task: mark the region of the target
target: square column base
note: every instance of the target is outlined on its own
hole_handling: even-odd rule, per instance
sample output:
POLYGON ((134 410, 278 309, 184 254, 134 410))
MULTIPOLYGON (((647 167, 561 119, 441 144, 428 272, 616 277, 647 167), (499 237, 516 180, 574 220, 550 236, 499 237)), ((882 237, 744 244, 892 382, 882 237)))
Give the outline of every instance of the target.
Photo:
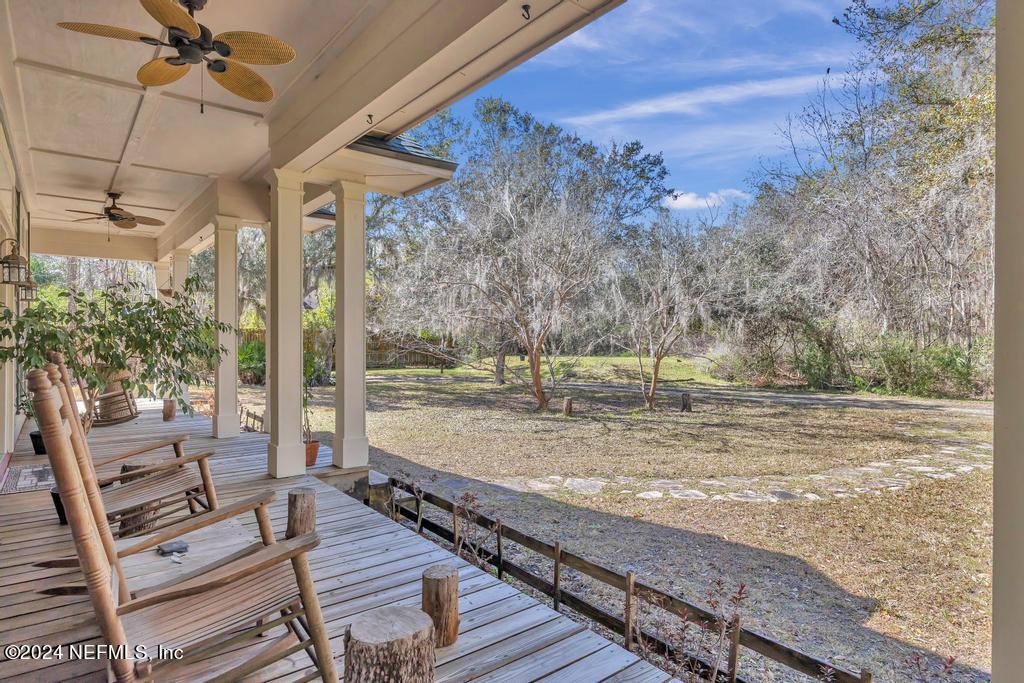
POLYGON ((332 461, 335 466, 343 468, 365 467, 368 463, 369 444, 366 436, 352 437, 343 438, 340 443, 333 444, 333 456, 332 461))
POLYGON ((229 414, 216 414, 213 418, 213 427, 212 436, 215 438, 230 438, 239 436, 240 432, 239 414, 235 413, 229 414))
POLYGON ((304 475, 306 471, 305 464, 305 447, 303 443, 285 444, 268 443, 268 474, 274 478, 283 478, 304 475))

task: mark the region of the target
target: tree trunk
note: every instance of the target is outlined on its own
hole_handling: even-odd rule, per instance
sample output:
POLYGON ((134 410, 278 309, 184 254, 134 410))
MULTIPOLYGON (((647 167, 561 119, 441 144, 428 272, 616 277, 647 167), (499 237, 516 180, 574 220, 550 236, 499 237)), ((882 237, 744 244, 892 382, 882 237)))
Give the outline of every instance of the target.
POLYGON ((434 628, 431 617, 415 607, 388 606, 371 610, 355 618, 346 636, 345 659, 345 683, 431 683, 434 679, 434 628))
POLYGON ((436 565, 425 570, 422 575, 422 610, 431 617, 434 627, 434 644, 438 647, 446 647, 452 645, 457 639, 459 625, 458 588, 459 568, 453 565, 436 565))
POLYGON ((543 410, 547 410, 550 398, 543 385, 541 349, 543 344, 541 343, 528 348, 527 356, 531 374, 531 387, 538 404, 538 409, 543 410))
POLYGON ((498 344, 495 355, 495 367, 494 384, 498 386, 503 386, 506 382, 505 376, 506 366, 506 343, 503 341, 498 344))
POLYGON ((655 406, 656 393, 657 385, 659 377, 660 367, 663 357, 656 356, 652 366, 652 375, 650 384, 648 389, 644 394, 645 406, 647 410, 654 410, 655 406))

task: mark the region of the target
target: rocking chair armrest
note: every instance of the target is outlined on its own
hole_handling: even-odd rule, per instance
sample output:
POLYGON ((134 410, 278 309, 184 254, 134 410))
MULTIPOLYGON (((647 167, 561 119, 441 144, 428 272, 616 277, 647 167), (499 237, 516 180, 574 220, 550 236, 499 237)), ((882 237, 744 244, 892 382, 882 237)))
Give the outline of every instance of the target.
POLYGON ((216 567, 209 572, 183 581, 177 585, 140 596, 121 604, 117 609, 117 615, 124 615, 153 605, 202 593, 225 586, 291 559, 311 550, 321 542, 317 531, 309 533, 266 546, 256 552, 240 558, 234 562, 216 567))
POLYGON ((101 486, 118 481, 126 477, 132 479, 167 470, 176 468, 189 463, 202 461, 213 455, 214 451, 210 450, 199 453, 191 454, 157 463, 146 467, 98 479, 97 483, 101 486))
POLYGON ((190 439, 190 435, 186 434, 181 434, 162 440, 148 443, 130 450, 94 463, 96 468, 98 467, 121 460, 144 454, 165 447, 180 444, 190 439))
POLYGON ((240 515, 270 503, 274 500, 276 495, 274 491, 269 489, 263 492, 231 504, 219 507, 213 510, 190 516, 180 521, 166 527, 135 544, 120 550, 117 556, 125 557, 138 553, 202 528, 240 515))

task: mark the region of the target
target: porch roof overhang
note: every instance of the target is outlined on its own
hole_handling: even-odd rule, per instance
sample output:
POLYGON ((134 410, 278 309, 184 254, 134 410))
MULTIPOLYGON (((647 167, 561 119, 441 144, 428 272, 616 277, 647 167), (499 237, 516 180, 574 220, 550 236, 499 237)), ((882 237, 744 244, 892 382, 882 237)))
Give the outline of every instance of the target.
POLYGON ((245 101, 208 83, 203 94, 197 72, 161 88, 146 88, 134 81, 137 66, 161 54, 159 49, 62 31, 58 21, 86 21, 155 31, 154 22, 135 0, 84 0, 78 4, 11 1, 0 12, 0 107, 25 203, 33 218, 33 250, 40 253, 159 260, 175 249, 201 249, 212 215, 220 214, 256 223, 269 221, 267 176, 275 167, 301 172, 307 177, 306 207, 310 213, 332 200, 328 185, 335 180, 358 180, 370 190, 404 197, 450 179, 453 166, 405 148, 401 133, 615 7, 625 0, 533 0, 527 20, 519 0, 357 0, 345 3, 321 3, 316 0, 247 0, 242 14, 233 0, 211 1, 201 15, 204 23, 219 30, 241 28, 275 34, 296 47, 297 60, 284 66, 258 68, 276 90, 276 100, 262 104, 245 101), (108 190, 125 193, 118 203, 133 212, 160 218, 167 226, 108 232, 106 223, 76 223, 68 209, 98 211, 108 190))

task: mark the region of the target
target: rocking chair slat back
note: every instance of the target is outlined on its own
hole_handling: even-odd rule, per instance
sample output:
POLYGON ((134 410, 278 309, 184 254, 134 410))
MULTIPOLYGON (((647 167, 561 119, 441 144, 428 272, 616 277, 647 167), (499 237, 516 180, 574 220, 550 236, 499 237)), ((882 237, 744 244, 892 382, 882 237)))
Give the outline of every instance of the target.
MULTIPOLYGON (((109 528, 114 521, 118 523, 117 532, 119 536, 126 536, 152 529, 152 524, 136 525, 139 510, 122 511, 116 506, 102 505, 104 498, 99 486, 95 465, 74 396, 72 379, 61 352, 50 352, 49 357, 59 370, 59 377, 50 381, 61 386, 61 394, 64 408, 62 412, 73 424, 72 441, 82 472, 82 476, 90 501, 98 500, 99 504, 92 504, 95 515, 103 514, 104 524, 97 517, 97 524, 111 535, 110 547, 113 545, 113 531, 109 528)), ((179 480, 166 476, 149 482, 139 481, 132 485, 133 490, 141 494, 149 485, 152 489, 148 499, 153 502, 151 506, 142 502, 139 509, 155 519, 179 512, 177 508, 170 512, 170 508, 185 501, 189 514, 201 513, 217 507, 217 499, 212 476, 205 458, 198 462, 199 475, 194 483, 202 486, 184 485, 179 480), (207 501, 197 500, 200 493, 207 501), (160 511, 168 514, 156 514, 160 511)), ((158 447, 173 445, 176 458, 184 460, 185 454, 180 441, 188 436, 183 436, 176 439, 157 443, 148 448, 137 449, 133 454, 142 455, 158 447)), ((121 478, 122 484, 129 482, 129 478, 121 478)), ((113 459, 127 459, 126 454, 113 459)), ((108 546, 104 532, 104 545, 108 546)))
MULTIPOLYGON (((45 444, 53 472, 66 512, 73 539, 92 605, 105 641, 114 646, 127 646, 127 639, 122 625, 116 613, 115 601, 111 580, 111 565, 107 558, 86 494, 70 437, 70 430, 62 420, 61 413, 62 402, 57 388, 50 379, 51 370, 59 372, 51 363, 45 370, 32 370, 28 375, 28 386, 33 395, 34 414, 45 444)), ((116 681, 134 681, 132 663, 127 660, 114 660, 111 664, 116 681)))
POLYGON ((55 392, 61 397, 60 414, 69 426, 70 440, 83 487, 97 531, 109 563, 117 575, 119 589, 118 594, 121 601, 129 600, 129 592, 111 529, 107 520, 105 505, 97 481, 83 427, 80 420, 76 405, 69 393, 70 379, 61 352, 49 353, 52 362, 47 367, 47 374, 55 392))

